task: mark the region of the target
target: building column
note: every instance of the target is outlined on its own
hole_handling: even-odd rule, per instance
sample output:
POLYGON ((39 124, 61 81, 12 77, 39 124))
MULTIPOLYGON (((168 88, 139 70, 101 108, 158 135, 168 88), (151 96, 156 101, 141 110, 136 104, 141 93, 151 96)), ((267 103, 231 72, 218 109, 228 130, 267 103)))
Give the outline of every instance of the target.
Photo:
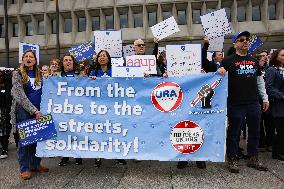
POLYGON ((134 28, 134 15, 132 10, 130 6, 129 5, 128 14, 128 27, 130 28, 134 28))
POLYGON ((145 40, 147 35, 148 29, 148 23, 149 25, 148 20, 148 12, 145 4, 143 4, 143 12, 142 10, 143 14, 143 26, 144 34, 144 38, 145 40))
POLYGON ((33 36, 36 35, 37 35, 38 26, 37 19, 33 16, 35 15, 31 15, 32 26, 33 36))
POLYGON ((102 9, 100 9, 100 28, 101 30, 105 30, 106 28, 106 18, 104 13, 102 9))
POLYGON ((248 5, 246 7, 246 14, 247 12, 246 17, 246 21, 252 21, 252 4, 251 0, 249 0, 248 3, 248 5))
POLYGON ((177 19, 177 9, 175 4, 173 4, 172 11, 172 15, 173 15, 175 20, 177 21, 178 17, 177 19))
POLYGON ((191 2, 188 2, 187 8, 186 13, 187 11, 187 19, 186 17, 187 21, 188 35, 191 36, 193 31, 192 29, 193 25, 192 20, 192 9, 191 2))
POLYGON ((237 17, 237 0, 234 0, 232 5, 231 8, 231 23, 233 27, 234 30, 237 31, 238 31, 238 29, 237 22, 238 24, 237 17))
POLYGON ((120 28, 120 15, 118 11, 116 6, 115 5, 113 9, 114 21, 114 28, 115 30, 119 30, 120 28))
POLYGON ((161 5, 159 2, 157 10, 157 23, 164 21, 163 20, 163 18, 161 5))
POLYGON ((261 19, 263 23, 264 24, 267 31, 268 31, 268 21, 269 17, 268 12, 268 0, 263 0, 263 2, 262 2, 260 10, 261 10, 261 19))
POLYGON ((207 13, 206 6, 206 5, 205 1, 204 1, 201 8, 201 15, 205 15, 207 13))
POLYGON ((74 11, 73 10, 71 11, 72 25, 71 39, 71 43, 73 44, 75 43, 76 35, 78 32, 78 18, 74 11))
POLYGON ((88 40, 92 39, 92 18, 88 10, 85 9, 86 25, 86 38, 85 36, 86 41, 90 41, 88 40))
POLYGON ((284 5, 283 0, 278 0, 276 4, 276 19, 279 20, 283 19, 283 3, 284 5))

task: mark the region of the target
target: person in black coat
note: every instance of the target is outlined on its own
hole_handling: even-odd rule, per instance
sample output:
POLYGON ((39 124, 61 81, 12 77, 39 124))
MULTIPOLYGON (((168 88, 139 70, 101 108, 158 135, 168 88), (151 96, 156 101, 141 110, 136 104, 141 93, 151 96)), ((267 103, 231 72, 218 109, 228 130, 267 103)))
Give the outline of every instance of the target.
POLYGON ((266 71, 265 75, 266 77, 266 86, 267 92, 272 102, 272 106, 271 113, 273 117, 273 122, 277 132, 274 141, 272 148, 272 157, 273 159, 277 159, 283 161, 284 159, 284 49, 279 49, 273 53, 269 62, 270 66, 266 71))

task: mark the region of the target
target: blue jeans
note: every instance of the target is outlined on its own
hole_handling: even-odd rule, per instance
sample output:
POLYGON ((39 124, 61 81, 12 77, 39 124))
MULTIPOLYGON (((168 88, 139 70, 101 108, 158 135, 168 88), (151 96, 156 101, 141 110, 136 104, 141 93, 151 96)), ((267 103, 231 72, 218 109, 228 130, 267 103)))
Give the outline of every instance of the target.
POLYGON ((256 156, 258 153, 258 147, 260 135, 260 118, 261 112, 259 103, 257 101, 254 103, 239 105, 229 105, 228 108, 228 118, 227 141, 227 157, 230 158, 236 158, 238 153, 239 144, 239 140, 241 128, 243 126, 244 122, 246 122, 248 130, 248 134, 247 149, 248 156, 256 156))
MULTIPOLYGON (((37 169, 39 167, 41 160, 41 158, 35 156, 36 152, 36 148, 37 144, 36 143, 24 146, 23 146, 19 143, 17 151, 17 154, 20 167, 20 172, 22 173, 26 171, 29 171, 37 169)), ((26 110, 21 107, 17 110, 16 115, 16 121, 17 123, 28 119, 33 118, 26 110)))

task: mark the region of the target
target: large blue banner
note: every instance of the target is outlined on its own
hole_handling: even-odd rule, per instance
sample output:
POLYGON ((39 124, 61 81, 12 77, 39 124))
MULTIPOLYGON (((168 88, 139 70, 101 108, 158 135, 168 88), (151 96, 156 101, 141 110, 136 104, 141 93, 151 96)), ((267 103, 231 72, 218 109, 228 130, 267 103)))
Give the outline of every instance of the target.
POLYGON ((182 160, 223 162, 225 157, 226 100, 227 96, 227 78, 213 73, 209 74, 191 75, 180 78, 100 78, 93 80, 86 78, 50 78, 44 81, 41 109, 44 114, 52 113, 57 131, 57 138, 39 143, 37 149, 37 153, 40 157, 61 156, 70 157, 120 159, 156 160, 165 161, 177 161, 182 160))

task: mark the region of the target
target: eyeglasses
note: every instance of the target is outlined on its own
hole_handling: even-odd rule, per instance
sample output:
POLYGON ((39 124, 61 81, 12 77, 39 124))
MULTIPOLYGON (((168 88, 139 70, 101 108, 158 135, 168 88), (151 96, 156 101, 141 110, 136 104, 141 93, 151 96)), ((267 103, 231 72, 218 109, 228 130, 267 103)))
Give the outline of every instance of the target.
POLYGON ((135 46, 141 47, 144 47, 146 45, 144 44, 139 44, 135 46))
POLYGON ((248 37, 246 38, 237 39, 237 41, 242 42, 246 41, 250 41, 250 39, 248 37))

